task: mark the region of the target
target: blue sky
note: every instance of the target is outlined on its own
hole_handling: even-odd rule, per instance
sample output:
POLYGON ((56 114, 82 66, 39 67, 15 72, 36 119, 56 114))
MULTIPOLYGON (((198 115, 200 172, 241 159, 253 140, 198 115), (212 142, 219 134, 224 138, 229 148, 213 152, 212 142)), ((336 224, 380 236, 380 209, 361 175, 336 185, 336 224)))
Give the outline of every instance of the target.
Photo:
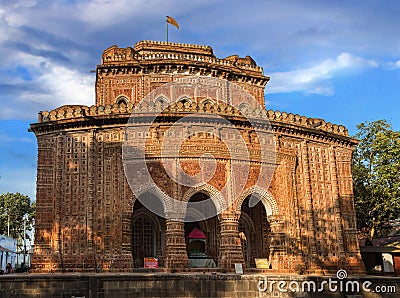
POLYGON ((360 122, 381 119, 389 119, 396 130, 400 130, 400 33, 400 1, 394 0, 342 0, 332 1, 310 0, 253 1, 225 0, 220 1, 200 0, 187 1, 173 0, 138 1, 132 0, 62 0, 58 1, 4 0, 0 2, 0 102, 0 192, 21 192, 34 198, 35 190, 37 147, 34 135, 28 132, 29 124, 36 122, 38 111, 51 109, 64 104, 94 104, 94 75, 89 72, 99 64, 102 51, 113 44, 123 47, 131 46, 139 40, 165 40, 165 16, 170 15, 178 21, 181 30, 171 27, 169 33, 169 41, 211 45, 217 57, 225 57, 235 53, 241 56, 251 55, 271 79, 266 89, 267 108, 316 117, 347 126, 352 135, 356 132, 355 126, 360 122))

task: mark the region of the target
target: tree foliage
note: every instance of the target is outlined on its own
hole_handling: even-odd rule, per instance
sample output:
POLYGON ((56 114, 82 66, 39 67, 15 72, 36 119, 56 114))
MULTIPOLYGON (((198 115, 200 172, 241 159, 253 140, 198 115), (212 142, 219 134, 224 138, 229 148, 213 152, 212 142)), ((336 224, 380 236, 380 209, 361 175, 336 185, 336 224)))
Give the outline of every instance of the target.
POLYGON ((358 221, 358 227, 363 235, 367 237, 369 244, 371 244, 374 237, 379 237, 384 236, 390 229, 389 221, 400 217, 400 132, 393 130, 390 124, 385 120, 379 120, 371 122, 366 122, 362 123, 357 126, 358 132, 355 137, 360 141, 353 155, 353 176, 355 203, 358 221))
POLYGON ((8 222, 9 220, 10 232, 10 237, 16 238, 23 237, 24 223, 24 216, 27 216, 27 222, 26 227, 28 231, 32 228, 35 216, 35 201, 31 205, 31 201, 28 196, 17 193, 6 193, 0 195, 0 234, 7 235, 8 231, 8 222))

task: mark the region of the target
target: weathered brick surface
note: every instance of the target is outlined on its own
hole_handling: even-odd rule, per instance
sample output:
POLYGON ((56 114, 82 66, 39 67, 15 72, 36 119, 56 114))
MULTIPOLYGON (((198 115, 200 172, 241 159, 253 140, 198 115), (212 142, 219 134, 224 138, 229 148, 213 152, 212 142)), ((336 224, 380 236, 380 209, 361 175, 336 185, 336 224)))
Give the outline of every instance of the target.
MULTIPOLYGON (((341 267, 350 272, 363 272, 356 233, 351 171, 351 153, 356 141, 348 136, 346 128, 317 119, 276 111, 264 110, 264 86, 269 80, 250 57, 242 58, 235 56, 219 59, 214 56, 211 47, 146 41, 124 49, 114 46, 104 51, 101 64, 97 68, 96 93, 96 106, 67 106, 39 113, 39 122, 30 126, 38 141, 37 206, 35 249, 32 263, 35 272, 130 272, 135 267, 141 267, 145 254, 154 254, 160 259, 160 265, 175 271, 185 271, 188 265, 185 231, 188 225, 178 223, 185 218, 187 210, 178 210, 164 197, 186 202, 193 198, 212 197, 215 206, 229 206, 220 216, 197 223, 207 236, 207 252, 222 270, 232 271, 235 263, 242 263, 246 267, 254 267, 254 257, 269 258, 274 272, 333 273, 341 267), (160 102, 140 103, 144 96, 161 85, 188 76, 205 76, 226 79, 241 86, 255 98, 263 111, 235 98, 239 103, 236 109, 216 99, 194 95, 185 102, 173 103, 161 112, 160 117, 152 124, 146 140, 146 156, 149 173, 161 191, 143 187, 154 201, 164 202, 164 212, 174 217, 167 220, 148 211, 140 205, 131 190, 124 171, 122 153, 126 124, 135 107, 145 114, 160 108, 160 102), (186 126, 179 127, 177 134, 189 136, 188 128, 209 127, 213 133, 193 133, 182 142, 171 146, 180 146, 177 162, 186 174, 193 176, 200 172, 205 152, 214 155, 217 170, 205 186, 189 187, 171 180, 161 162, 163 141, 178 139, 177 135, 169 135, 168 129, 187 114, 200 112, 202 116, 188 121, 186 126), (156 252, 143 251, 143 238, 135 229, 144 218, 151 223, 153 238, 156 252), (228 148, 221 140, 225 136, 232 137, 233 129, 246 146, 240 150, 238 139, 232 140, 234 148, 228 148), (229 179, 231 162, 236 165, 235 180, 246 180, 243 188, 229 179), (253 193, 262 201, 253 208, 245 207, 253 193), (230 161, 230 149, 236 149, 238 161, 230 161), (261 143, 260 134, 274 136, 261 143), (259 159, 263 150, 268 155, 266 160, 259 159), (227 120, 228 124, 216 121, 219 116, 227 120)), ((127 130, 128 139, 135 142, 140 136, 130 136, 127 130)), ((187 91, 177 89, 178 96, 184 96, 187 91)), ((146 124, 145 116, 139 124, 146 124)), ((140 173, 132 169, 132 176, 140 173)), ((148 178, 135 176, 140 181, 148 178)))
POLYGON ((360 284, 360 292, 352 292, 349 287, 346 292, 344 284, 342 291, 338 282, 336 292, 330 291, 327 285, 322 292, 318 292, 319 286, 323 281, 329 282, 329 278, 338 281, 334 276, 318 276, 308 277, 296 275, 230 275, 217 273, 216 275, 212 274, 191 275, 175 274, 82 274, 55 274, 51 275, 43 274, 18 275, 0 276, 0 297, 8 298, 27 297, 38 297, 42 298, 67 297, 107 298, 114 297, 122 298, 127 297, 227 297, 235 298, 240 297, 368 297, 397 297, 400 290, 400 278, 367 276, 361 277, 348 277, 351 281, 360 284), (317 286, 316 291, 282 292, 277 289, 278 281, 294 282, 298 283, 314 281, 317 286), (258 283, 266 278, 275 282, 271 292, 269 288, 265 291, 259 291, 257 287, 258 283), (367 288, 373 290, 379 285, 380 289, 385 289, 385 293, 375 293, 362 290, 362 284, 367 281, 372 283, 367 288))

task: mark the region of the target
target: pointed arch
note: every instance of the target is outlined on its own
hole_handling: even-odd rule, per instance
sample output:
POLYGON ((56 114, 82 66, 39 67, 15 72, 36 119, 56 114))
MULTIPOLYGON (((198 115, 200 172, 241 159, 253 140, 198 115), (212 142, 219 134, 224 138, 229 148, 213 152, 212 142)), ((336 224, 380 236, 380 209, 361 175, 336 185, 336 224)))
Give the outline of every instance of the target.
POLYGON ((265 208, 267 215, 268 216, 275 215, 279 213, 278 207, 276 201, 272 195, 266 190, 265 189, 258 186, 253 186, 247 189, 242 193, 237 201, 236 210, 240 211, 243 203, 245 199, 249 196, 253 195, 260 199, 265 208))
POLYGON ((168 195, 163 192, 155 185, 145 185, 138 189, 135 193, 135 202, 140 197, 144 195, 149 194, 153 195, 158 198, 161 204, 162 204, 163 212, 165 214, 157 214, 159 215, 163 217, 164 217, 167 212, 167 206, 168 206, 171 199, 168 195))
POLYGON ((217 213, 218 214, 219 214, 228 207, 226 201, 222 195, 217 189, 212 186, 208 184, 204 184, 193 188, 191 188, 184 194, 183 199, 184 202, 188 202, 193 195, 200 192, 205 194, 208 195, 213 202, 215 206, 217 213))
POLYGON ((146 209, 140 209, 142 210, 135 211, 132 216, 132 223, 133 223, 140 218, 145 217, 143 216, 148 217, 151 222, 152 225, 159 230, 163 230, 164 227, 161 224, 157 216, 152 212, 146 209))

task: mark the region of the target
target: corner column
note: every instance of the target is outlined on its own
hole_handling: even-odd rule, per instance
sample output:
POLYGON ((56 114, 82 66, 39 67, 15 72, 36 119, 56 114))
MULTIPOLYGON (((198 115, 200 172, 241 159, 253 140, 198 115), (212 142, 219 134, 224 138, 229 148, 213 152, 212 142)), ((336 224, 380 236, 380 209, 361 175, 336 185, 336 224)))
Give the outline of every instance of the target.
POLYGON ((315 236, 316 231, 315 227, 315 223, 313 201, 313 196, 311 182, 311 178, 309 160, 309 144, 306 140, 301 143, 302 159, 304 177, 305 197, 306 202, 305 203, 306 219, 309 238, 309 254, 307 262, 309 263, 307 267, 309 273, 321 273, 322 268, 321 267, 318 255, 315 236))
POLYGON ((286 249, 285 233, 284 224, 280 217, 276 215, 268 216, 268 221, 270 225, 271 231, 270 254, 269 260, 271 264, 271 268, 277 270, 288 270, 289 268, 288 257, 286 249))

